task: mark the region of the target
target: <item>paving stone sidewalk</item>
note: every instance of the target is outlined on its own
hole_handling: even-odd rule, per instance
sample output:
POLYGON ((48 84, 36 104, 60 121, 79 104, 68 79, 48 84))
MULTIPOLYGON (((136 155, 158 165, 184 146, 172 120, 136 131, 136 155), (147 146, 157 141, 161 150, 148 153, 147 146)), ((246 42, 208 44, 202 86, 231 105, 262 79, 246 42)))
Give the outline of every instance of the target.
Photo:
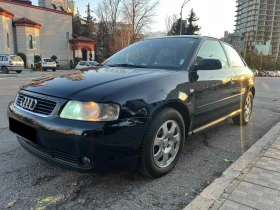
POLYGON ((214 210, 261 210, 280 210, 280 122, 279 122, 236 161, 224 172, 220 178, 218 178, 210 185, 195 199, 183 210, 205 210, 209 209, 214 210))

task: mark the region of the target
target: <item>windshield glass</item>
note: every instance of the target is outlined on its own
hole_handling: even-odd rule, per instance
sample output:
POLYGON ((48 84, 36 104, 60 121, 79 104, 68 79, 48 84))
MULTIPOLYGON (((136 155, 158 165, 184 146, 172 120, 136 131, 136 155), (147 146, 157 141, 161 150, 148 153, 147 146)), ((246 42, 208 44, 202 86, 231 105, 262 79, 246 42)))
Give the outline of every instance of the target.
POLYGON ((182 69, 185 63, 187 58, 190 51, 197 39, 193 38, 188 38, 185 37, 181 38, 171 38, 153 39, 149 40, 141 41, 129 46, 107 59, 103 64, 111 66, 121 66, 149 68, 156 68, 180 70, 182 69))

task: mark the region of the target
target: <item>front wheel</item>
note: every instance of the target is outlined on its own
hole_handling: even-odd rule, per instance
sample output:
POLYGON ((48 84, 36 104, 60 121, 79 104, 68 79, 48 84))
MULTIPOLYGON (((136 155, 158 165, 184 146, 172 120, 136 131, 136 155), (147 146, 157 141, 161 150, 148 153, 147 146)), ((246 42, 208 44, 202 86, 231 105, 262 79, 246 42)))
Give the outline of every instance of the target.
POLYGON ((233 122, 237 125, 241 125, 239 126, 245 125, 250 121, 253 107, 253 95, 251 91, 249 91, 246 98, 245 99, 242 106, 242 110, 240 114, 232 118, 233 122))
POLYGON ((170 172, 176 164, 178 160, 184 144, 185 136, 185 128, 183 119, 179 112, 171 108, 166 108, 159 112, 152 120, 147 130, 141 145, 139 153, 139 157, 137 167, 138 171, 142 174, 148 177, 155 178, 160 177, 170 172))
POLYGON ((57 71, 55 70, 57 69, 53 69, 53 72, 57 71))
POLYGON ((17 73, 21 73, 23 71, 21 70, 16 70, 17 73))

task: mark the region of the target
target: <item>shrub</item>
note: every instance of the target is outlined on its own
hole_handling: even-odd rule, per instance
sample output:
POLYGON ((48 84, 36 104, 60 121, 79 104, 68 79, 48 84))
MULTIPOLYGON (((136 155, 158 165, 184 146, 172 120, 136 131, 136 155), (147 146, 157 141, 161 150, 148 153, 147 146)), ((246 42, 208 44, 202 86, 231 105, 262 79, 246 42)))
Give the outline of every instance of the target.
POLYGON ((41 56, 37 55, 35 55, 34 58, 34 63, 39 63, 41 60, 41 56))
POLYGON ((24 53, 18 52, 20 53, 15 54, 22 58, 23 62, 24 62, 24 66, 26 69, 26 55, 24 53))

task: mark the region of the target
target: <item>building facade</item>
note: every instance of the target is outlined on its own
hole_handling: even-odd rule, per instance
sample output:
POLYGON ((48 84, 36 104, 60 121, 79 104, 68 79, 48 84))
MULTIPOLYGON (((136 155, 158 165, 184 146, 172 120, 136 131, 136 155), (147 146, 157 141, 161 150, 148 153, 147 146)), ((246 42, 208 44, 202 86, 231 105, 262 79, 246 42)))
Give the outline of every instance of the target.
POLYGON ((253 51, 259 53, 261 52, 266 55, 271 55, 275 58, 280 57, 280 49, 279 51, 280 43, 280 0, 237 0, 236 21, 236 27, 235 32, 243 35, 243 39, 244 45, 244 51, 248 52, 253 51))
POLYGON ((221 38, 221 40, 230 44, 240 53, 243 52, 244 47, 243 42, 243 36, 239 33, 230 33, 227 31, 224 32, 224 36, 225 37, 221 38))
POLYGON ((53 54, 57 56, 59 60, 73 60, 73 55, 69 41, 72 37, 72 13, 68 13, 64 11, 59 11, 52 9, 34 6, 28 1, 24 0, 12 1, 0 0, 0 54, 15 54, 19 52, 24 53, 27 59, 27 66, 30 67, 34 59, 34 55, 39 55, 42 57, 50 58, 53 54))

